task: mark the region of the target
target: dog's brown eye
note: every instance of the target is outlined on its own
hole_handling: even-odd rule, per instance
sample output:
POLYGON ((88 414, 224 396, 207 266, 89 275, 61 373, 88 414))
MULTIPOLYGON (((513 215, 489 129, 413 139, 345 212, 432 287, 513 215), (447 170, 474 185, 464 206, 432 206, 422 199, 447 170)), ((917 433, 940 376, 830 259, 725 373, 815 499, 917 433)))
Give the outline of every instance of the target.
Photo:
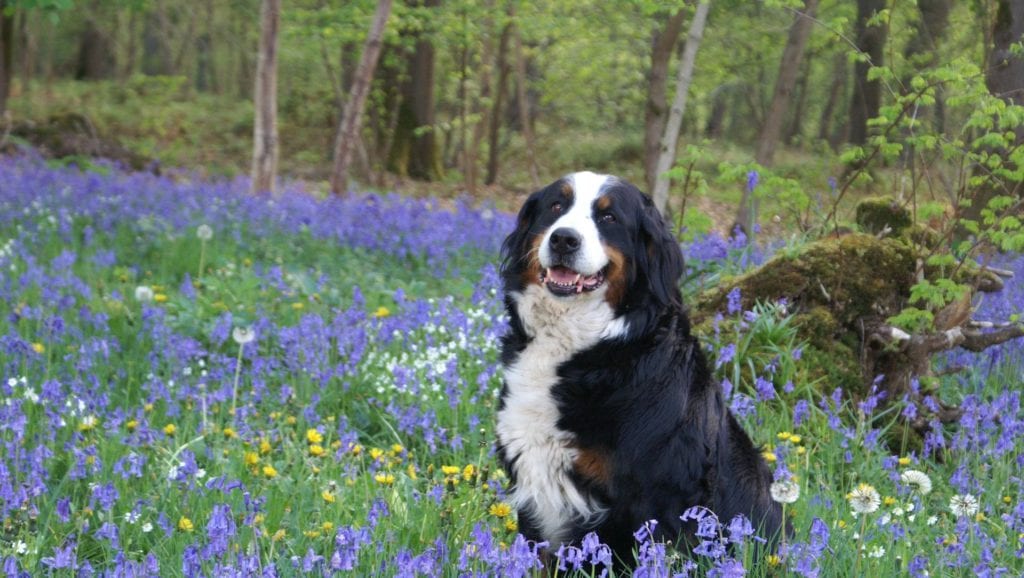
POLYGON ((599 216, 599 221, 603 223, 611 224, 616 222, 617 220, 614 214, 608 213, 604 213, 599 216))
POLYGON ((556 201, 551 206, 551 211, 556 213, 560 213, 561 212, 563 207, 561 203, 556 201))

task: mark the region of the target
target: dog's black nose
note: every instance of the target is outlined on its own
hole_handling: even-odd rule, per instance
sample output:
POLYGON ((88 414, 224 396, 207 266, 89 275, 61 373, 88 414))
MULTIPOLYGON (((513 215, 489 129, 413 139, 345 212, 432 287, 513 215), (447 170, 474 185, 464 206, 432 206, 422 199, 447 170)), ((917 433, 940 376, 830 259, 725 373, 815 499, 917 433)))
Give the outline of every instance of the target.
POLYGON ((572 229, 563 227, 552 232, 549 242, 551 250, 555 253, 561 255, 568 255, 577 251, 580 247, 582 242, 582 238, 579 233, 572 229))

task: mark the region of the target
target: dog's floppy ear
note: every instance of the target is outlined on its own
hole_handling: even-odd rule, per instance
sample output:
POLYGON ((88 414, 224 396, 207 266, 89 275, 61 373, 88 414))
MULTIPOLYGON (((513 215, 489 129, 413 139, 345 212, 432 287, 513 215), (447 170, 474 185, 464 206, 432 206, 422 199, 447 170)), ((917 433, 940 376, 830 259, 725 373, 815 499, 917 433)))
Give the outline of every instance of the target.
POLYGON ((649 197, 645 193, 640 224, 641 239, 644 245, 642 249, 647 266, 646 273, 648 287, 652 295, 663 305, 681 305, 681 296, 679 288, 679 281, 684 271, 684 261, 679 244, 666 222, 649 197))
POLYGON ((515 230, 507 236, 502 245, 501 253, 502 259, 501 272, 505 274, 515 269, 523 264, 517 262, 527 257, 531 226, 535 216, 535 211, 539 201, 539 197, 542 191, 537 191, 530 196, 519 211, 515 230))

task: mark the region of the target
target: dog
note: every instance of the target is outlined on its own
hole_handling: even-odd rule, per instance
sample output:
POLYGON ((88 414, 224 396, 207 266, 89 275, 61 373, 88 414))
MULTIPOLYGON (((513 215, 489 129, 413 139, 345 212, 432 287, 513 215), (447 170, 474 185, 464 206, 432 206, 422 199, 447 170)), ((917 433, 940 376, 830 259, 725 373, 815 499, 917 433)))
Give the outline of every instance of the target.
POLYGON ((633 534, 649 520, 657 520, 653 538, 677 543, 692 538, 696 526, 679 518, 690 506, 707 506, 724 525, 742 513, 766 539, 778 534, 783 523, 780 506, 770 497, 771 472, 762 455, 728 409, 720 386, 712 377, 698 341, 692 335, 679 287, 684 265, 681 247, 649 197, 630 183, 613 176, 578 171, 532 194, 519 211, 516 229, 503 241, 501 275, 510 327, 500 343, 504 381, 496 417, 497 454, 510 480, 509 494, 524 538, 548 544, 549 550, 578 542, 592 531, 628 564, 637 545, 633 534))

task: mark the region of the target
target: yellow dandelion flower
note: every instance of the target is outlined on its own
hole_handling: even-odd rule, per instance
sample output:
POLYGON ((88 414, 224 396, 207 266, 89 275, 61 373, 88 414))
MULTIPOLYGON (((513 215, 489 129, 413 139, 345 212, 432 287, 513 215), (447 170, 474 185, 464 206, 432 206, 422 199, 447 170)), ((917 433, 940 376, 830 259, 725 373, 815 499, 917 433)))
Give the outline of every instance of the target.
POLYGON ((177 430, 176 425, 172 423, 169 423, 164 426, 163 431, 167 436, 174 436, 177 430))
POLYGON ((262 438, 259 445, 259 450, 260 454, 264 455, 269 454, 272 450, 272 446, 267 438, 262 438))
POLYGON ((396 443, 391 446, 391 456, 398 456, 404 452, 405 450, 404 446, 396 443))
POLYGON ((192 532, 194 529, 194 523, 188 518, 182 515, 178 522, 178 529, 185 532, 192 532))
POLYGON ((273 466, 268 464, 262 468, 262 473, 266 478, 271 479, 277 476, 278 474, 277 470, 273 466))
POLYGON ((776 567, 781 564, 781 560, 779 556, 774 554, 770 554, 766 559, 768 565, 772 567, 776 567))
POLYGON ((837 526, 841 529, 842 529, 846 528, 847 524, 844 520, 839 520, 837 524, 837 526))
POLYGON ((518 531, 518 524, 514 519, 510 518, 506 520, 504 525, 506 530, 510 532, 514 532, 518 531))
POLYGON ((160 293, 156 293, 153 298, 154 302, 159 303, 163 303, 167 301, 168 301, 168 296, 166 294, 160 293))
POLYGON ((445 476, 454 476, 459 474, 461 470, 458 466, 444 466, 444 464, 441 468, 442 472, 445 476))
POLYGON ((792 435, 791 432, 785 431, 777 433, 777 438, 781 441, 785 441, 791 438, 792 435))
POLYGON ((45 352, 45 346, 41 343, 37 342, 33 342, 31 347, 37 354, 41 354, 45 352))
POLYGON ((321 534, 319 530, 306 530, 308 531, 304 531, 304 535, 308 538, 318 538, 321 534))
POLYGON ((894 497, 888 496, 887 496, 883 498, 883 505, 887 506, 891 506, 897 503, 897 501, 894 497))
POLYGON ((309 454, 315 457, 320 457, 324 455, 325 451, 321 445, 317 444, 311 444, 309 447, 309 454))
POLYGON ((247 467, 252 467, 258 464, 260 460, 259 455, 255 452, 249 451, 244 453, 244 462, 247 467))
POLYGON ((256 514, 253 519, 253 523, 254 525, 258 525, 262 524, 265 518, 263 514, 256 514))
POLYGON ((144 411, 148 413, 148 412, 152 412, 155 406, 151 403, 145 403, 143 407, 144 411))
POLYGON ((1006 504, 1011 504, 1012 502, 1012 497, 1008 495, 1006 495, 1002 497, 1002 501, 1006 504))
POLYGON ((391 313, 389 309, 383 306, 379 306, 374 313, 374 317, 381 318, 388 317, 391 313))
POLYGON ((803 446, 797 446, 796 451, 797 455, 804 455, 806 452, 806 448, 803 446))
POLYGON ((476 469, 473 464, 469 464, 463 469, 462 473, 463 479, 467 481, 471 481, 475 477, 476 473, 476 469))
POLYGON ((356 456, 360 455, 363 451, 363 446, 357 443, 352 443, 350 446, 348 451, 353 455, 356 456))
POLYGON ((320 444, 324 439, 322 434, 315 429, 311 428, 306 430, 306 438, 309 443, 314 444, 320 444))
POLYGON ((320 494, 323 500, 328 503, 335 503, 337 497, 329 491, 325 490, 320 494))
POLYGON ((512 511, 511 507, 508 503, 502 502, 498 502, 490 506, 488 511, 490 515, 492 515, 498 518, 503 518, 508 516, 512 511))
POLYGON ((226 438, 231 439, 237 438, 237 432, 233 428, 229 427, 225 427, 222 432, 226 438))
POLYGON ((418 479, 417 471, 414 464, 409 464, 407 468, 407 473, 410 479, 414 480, 418 479))
POLYGON ((289 425, 295 425, 297 422, 297 418, 294 416, 288 415, 285 420, 288 426, 289 425))
POLYGON ((978 512, 975 516, 976 523, 977 522, 981 522, 985 520, 986 518, 985 514, 982 512, 978 512))
POLYGON ((377 460, 381 458, 384 454, 384 450, 374 447, 369 450, 369 455, 372 459, 377 460))
POLYGON ((283 540, 286 536, 286 531, 283 529, 278 529, 273 535, 271 539, 275 542, 283 540))
POLYGON ((762 455, 768 463, 773 463, 777 460, 776 456, 773 451, 766 450, 762 452, 762 455))
POLYGON ((800 444, 802 441, 802 436, 793 434, 789 437, 789 441, 793 444, 800 444))
POLYGON ((295 310, 301 310, 305 308, 305 303, 301 302, 295 302, 291 304, 291 308, 295 310))
POLYGON ((311 470, 313 474, 319 474, 321 470, 322 469, 317 466, 311 466, 311 470))
POLYGON ((331 442, 330 446, 331 448, 336 450, 340 448, 342 444, 343 443, 339 440, 336 439, 331 442))
POLYGON ((133 431, 138 428, 139 423, 137 420, 133 419, 126 422, 125 426, 129 431, 133 431))
POLYGON ((321 529, 325 532, 329 532, 333 531, 334 527, 333 523, 329 521, 326 521, 321 524, 321 529))
POLYGON ((395 479, 394 475, 390 473, 384 472, 380 472, 374 475, 375 481, 381 484, 386 485, 391 485, 394 483, 395 479))

